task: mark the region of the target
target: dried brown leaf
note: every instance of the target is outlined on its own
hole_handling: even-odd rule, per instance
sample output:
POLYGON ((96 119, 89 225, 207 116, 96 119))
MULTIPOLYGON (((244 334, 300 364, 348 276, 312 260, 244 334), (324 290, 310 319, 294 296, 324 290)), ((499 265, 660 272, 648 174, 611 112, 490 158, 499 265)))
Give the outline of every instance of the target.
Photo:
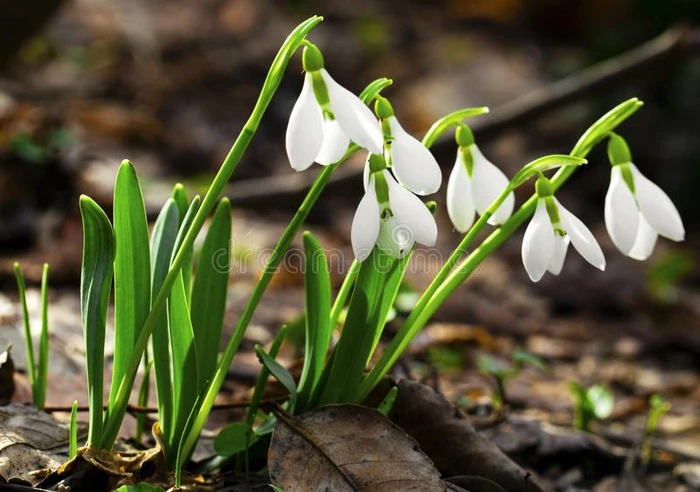
POLYGON ((400 490, 405 492, 414 491, 427 492, 447 490, 432 462, 420 449, 417 443, 401 429, 375 410, 355 405, 329 405, 293 418, 278 414, 279 423, 273 435, 268 458, 271 481, 288 492, 331 491, 337 492, 350 491, 388 492, 400 490))

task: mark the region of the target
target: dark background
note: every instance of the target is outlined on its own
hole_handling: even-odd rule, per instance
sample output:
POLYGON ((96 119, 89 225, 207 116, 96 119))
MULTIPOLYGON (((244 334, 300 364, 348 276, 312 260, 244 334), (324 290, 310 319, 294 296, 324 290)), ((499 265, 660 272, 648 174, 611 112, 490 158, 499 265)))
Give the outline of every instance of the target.
MULTIPOLYGON (((53 358, 50 383, 49 401, 62 405, 83 398, 81 364, 74 359, 81 341, 78 296, 81 244, 78 196, 84 192, 110 211, 113 181, 121 158, 130 158, 137 168, 152 218, 179 180, 193 193, 203 193, 249 114, 273 56, 290 30, 307 16, 320 13, 326 19, 309 37, 321 48, 332 76, 355 93, 376 77, 391 77, 395 84, 386 90, 404 127, 420 137, 437 118, 462 107, 488 105, 493 113, 473 120, 482 152, 511 176, 528 161, 548 153, 568 153, 584 130, 606 111, 627 98, 638 96, 646 105, 618 130, 629 141, 635 164, 666 191, 679 208, 688 236, 679 245, 661 238, 651 259, 643 264, 620 255, 609 241, 603 223, 603 202, 611 171, 603 148, 598 148, 558 195, 563 204, 586 222, 599 240, 607 258, 607 272, 598 272, 571 250, 562 275, 531 284, 520 261, 521 230, 484 264, 438 313, 406 357, 418 377, 439 367, 441 389, 454 401, 467 396, 474 402, 491 391, 475 366, 480 353, 507 362, 515 346, 543 357, 553 368, 547 373, 526 371, 512 384, 511 403, 543 420, 569 424, 572 410, 567 381, 606 382, 617 396, 613 421, 623 424, 622 435, 641 429, 649 395, 658 392, 674 403, 667 436, 690 453, 700 443, 700 249, 698 191, 700 187, 700 68, 699 1, 647 0, 298 1, 244 0, 76 0, 60 4, 44 0, 0 3, 0 299, 0 330, 19 329, 12 261, 21 260, 29 283, 36 287, 44 260, 51 263, 52 311, 52 349, 64 353, 53 358), (576 91, 570 103, 486 130, 490 122, 538 97, 555 97, 549 85, 572 76, 573 86, 587 86, 577 73, 606 60, 622 75, 589 91, 576 91), (650 41, 644 53, 662 49, 653 63, 625 70, 626 59, 617 57, 650 41)), ((272 247, 303 197, 304 187, 319 169, 298 174, 290 169, 284 150, 284 129, 303 82, 299 56, 294 59, 228 192, 233 204, 235 245, 259 251, 272 247)), ((361 157, 343 165, 336 174, 347 177, 331 185, 309 216, 308 224, 326 246, 349 254, 350 221, 361 195, 361 157)), ((303 307, 301 276, 285 272, 277 276, 252 324, 231 374, 248 382, 259 368, 250 350, 253 343, 266 343, 279 325, 295 318, 303 307)), ((259 272, 254 268, 233 277, 228 329, 233 325, 259 272)), ((434 198, 443 206, 446 181, 456 152, 449 138, 434 150, 444 170, 443 188, 434 198)), ((459 241, 440 206, 438 250, 445 254, 459 241)), ((419 271, 409 275, 414 286, 425 286, 430 277, 419 271)), ((532 192, 531 183, 517 193, 520 205, 532 192)), ((229 394, 242 388, 236 383, 227 384, 229 394)))

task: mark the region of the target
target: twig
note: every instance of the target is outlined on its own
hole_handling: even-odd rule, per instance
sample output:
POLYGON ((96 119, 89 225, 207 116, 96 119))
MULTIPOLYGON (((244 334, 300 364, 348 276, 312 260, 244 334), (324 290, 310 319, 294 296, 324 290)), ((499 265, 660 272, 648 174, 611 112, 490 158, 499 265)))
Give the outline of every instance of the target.
MULTIPOLYGON (((222 410, 238 408, 244 408, 250 405, 250 400, 243 400, 234 402, 221 404, 215 404, 212 408, 212 410, 222 410)), ((131 404, 127 405, 127 412, 131 414, 157 413, 158 411, 157 407, 140 406, 131 404)), ((61 412, 70 412, 73 407, 65 406, 45 406, 43 410, 48 413, 61 412)), ((267 404, 272 404, 287 400, 287 397, 277 397, 264 400, 261 402, 267 404)), ((85 412, 89 411, 89 406, 79 406, 77 410, 79 412, 85 412)), ((107 409, 106 405, 104 408, 107 409)))
MULTIPOLYGON (((491 139, 508 129, 529 122, 549 112, 578 101, 597 91, 614 87, 632 79, 638 82, 640 74, 651 72, 656 68, 675 60, 700 54, 700 28, 677 27, 668 30, 659 36, 627 52, 539 89, 535 90, 497 108, 489 114, 473 122, 472 128, 481 141, 491 139)), ((254 179, 231 183, 225 192, 235 206, 283 206, 291 200, 296 200, 308 189, 315 178, 315 174, 305 173, 297 175, 288 175, 254 179)), ((327 186, 327 191, 340 190, 350 183, 357 184, 363 170, 345 166, 337 171, 327 186)), ((453 146, 452 139, 445 137, 432 148, 436 154, 448 153, 453 146)))

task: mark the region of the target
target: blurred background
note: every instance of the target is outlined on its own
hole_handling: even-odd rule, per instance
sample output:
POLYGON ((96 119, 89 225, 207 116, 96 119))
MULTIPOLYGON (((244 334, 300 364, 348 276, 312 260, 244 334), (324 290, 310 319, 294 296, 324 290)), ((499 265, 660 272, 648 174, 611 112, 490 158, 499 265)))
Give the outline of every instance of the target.
MULTIPOLYGON (((546 359, 553 368, 549 372, 524 371, 511 393, 512 405, 557 423, 570 420, 571 406, 566 381, 604 382, 613 388, 619 401, 612 419, 624 425, 640 425, 649 394, 661 393, 672 401, 679 446, 700 449, 700 248, 698 192, 700 185, 700 34, 700 3, 696 0, 463 0, 421 1, 121 0, 26 0, 1 3, 0 43, 0 320, 5 327, 18 325, 12 261, 22 260, 29 282, 36 286, 44 260, 50 263, 56 339, 66 329, 54 370, 69 381, 54 380, 56 403, 70 403, 82 381, 78 299, 81 229, 77 206, 80 193, 92 196, 108 211, 118 164, 123 157, 134 162, 144 188, 149 216, 154 216, 176 182, 183 182, 191 193, 203 193, 249 114, 273 56, 290 29, 313 13, 326 18, 310 37, 321 48, 334 78, 356 93, 375 77, 391 77, 395 84, 385 91, 405 128, 420 137, 435 119, 462 107, 488 105, 493 114, 472 119, 480 148, 511 177, 526 161, 550 153, 567 153, 588 125, 619 102, 637 95, 646 105, 618 130, 629 140, 635 164, 673 198, 685 222, 688 240, 677 245, 661 238, 652 258, 643 264, 622 256, 613 248, 603 225, 603 203, 610 172, 604 148, 597 148, 559 195, 561 201, 593 229, 607 255, 608 271, 599 273, 571 252, 561 275, 532 285, 520 263, 521 230, 442 308, 408 357, 418 378, 440 367, 442 390, 454 400, 467 396, 473 403, 490 390, 474 366, 480 352, 505 361, 516 346, 546 359), (606 79, 593 87, 581 72, 607 60, 606 79), (569 95, 565 104, 557 98, 564 78, 569 95), (623 55, 633 49, 636 59, 623 55)), ((262 251, 273 246, 318 169, 299 175, 287 163, 283 141, 288 116, 302 86, 300 57, 293 61, 228 192, 234 206, 235 248, 262 251)), ((327 246, 349 254, 349 224, 362 192, 359 159, 341 167, 336 181, 310 214, 309 225, 327 246)), ((283 272, 276 279, 249 333, 249 345, 267 341, 280 324, 295 318, 302 306, 301 276, 283 272)), ((254 263, 233 278, 230 321, 234 322, 259 271, 254 263)), ((441 205, 439 250, 446 252, 459 241, 441 205)), ((456 150, 449 138, 434 149, 447 178, 456 150)), ((233 372, 244 381, 257 367, 252 356, 238 358, 233 372)), ((417 289, 431 279, 418 267, 409 279, 417 289)), ((20 347, 22 342, 7 330, 0 334, 20 347)), ((521 204, 532 191, 526 185, 517 198, 521 204)), ((434 199, 444 206, 444 186, 434 199)))

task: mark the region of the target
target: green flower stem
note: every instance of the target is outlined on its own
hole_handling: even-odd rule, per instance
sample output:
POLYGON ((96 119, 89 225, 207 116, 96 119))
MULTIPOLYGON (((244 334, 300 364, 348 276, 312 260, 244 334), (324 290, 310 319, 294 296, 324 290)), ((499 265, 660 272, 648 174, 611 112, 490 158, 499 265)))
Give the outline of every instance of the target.
POLYGON ((436 121, 426 133, 422 141, 423 145, 429 148, 433 145, 442 134, 454 126, 462 124, 463 120, 475 116, 489 113, 489 107, 476 107, 474 108, 466 108, 456 111, 445 116, 436 121))
MULTIPOLYGON (((411 342, 439 307, 469 276, 479 264, 495 250, 534 213, 538 196, 534 195, 507 221, 495 231, 454 270, 452 265, 454 256, 460 257, 466 252, 466 248, 485 224, 490 214, 498 208, 492 205, 502 201, 509 191, 508 187, 496 200, 468 233, 421 297, 414 309, 385 350, 380 359, 359 387, 356 397, 356 401, 362 401, 388 372, 411 342)), ((643 104, 638 99, 634 98, 619 105, 602 117, 587 130, 570 153, 571 157, 585 158, 595 145, 608 135, 611 131, 640 108, 643 104)), ((551 181, 554 191, 558 190, 576 170, 578 166, 566 166, 559 169, 551 181)))
POLYGON ((228 154, 209 188, 188 232, 174 259, 137 340, 126 374, 121 381, 112 382, 120 385, 112 408, 108 409, 105 418, 105 429, 100 447, 104 449, 110 449, 115 442, 126 409, 136 373, 143 353, 147 346, 148 340, 158 320, 159 315, 163 308, 190 248, 193 244, 205 221, 235 170, 254 135, 267 108, 281 81, 289 61, 301 44, 305 36, 322 21, 323 17, 313 16, 302 23, 290 34, 273 61, 254 109, 228 154))
MULTIPOLYGON (((223 353, 216 371, 211 381, 207 387, 200 407, 187 436, 183 440, 182 450, 184 456, 188 456, 194 448, 199 435, 205 424, 217 394, 220 389, 246 329, 264 293, 289 246, 325 187, 329 181, 332 174, 338 166, 353 154, 361 148, 355 144, 351 144, 343 157, 336 163, 325 167, 317 177, 302 203, 280 238, 271 255, 259 280, 245 307, 243 312, 223 353)), ((392 84, 390 79, 383 78, 371 82, 359 95, 360 99, 367 104, 373 100, 384 88, 392 84)))
MULTIPOLYGON (((269 258, 261 276, 243 311, 228 343, 223 353, 216 371, 208 386, 200 408, 189 434, 184 440, 183 449, 183 455, 187 456, 193 448, 204 425, 219 390, 224 381, 229 367, 237 351, 246 329, 263 295, 293 239, 303 224, 308 214, 328 182, 332 174, 340 163, 336 163, 323 169, 315 181, 301 205, 283 233, 269 258)), ((358 148, 353 145, 351 148, 353 152, 358 148)))
POLYGON ((333 330, 337 325, 340 314, 345 305, 359 272, 361 264, 356 260, 354 260, 349 269, 338 292, 330 313, 330 325, 333 330))

